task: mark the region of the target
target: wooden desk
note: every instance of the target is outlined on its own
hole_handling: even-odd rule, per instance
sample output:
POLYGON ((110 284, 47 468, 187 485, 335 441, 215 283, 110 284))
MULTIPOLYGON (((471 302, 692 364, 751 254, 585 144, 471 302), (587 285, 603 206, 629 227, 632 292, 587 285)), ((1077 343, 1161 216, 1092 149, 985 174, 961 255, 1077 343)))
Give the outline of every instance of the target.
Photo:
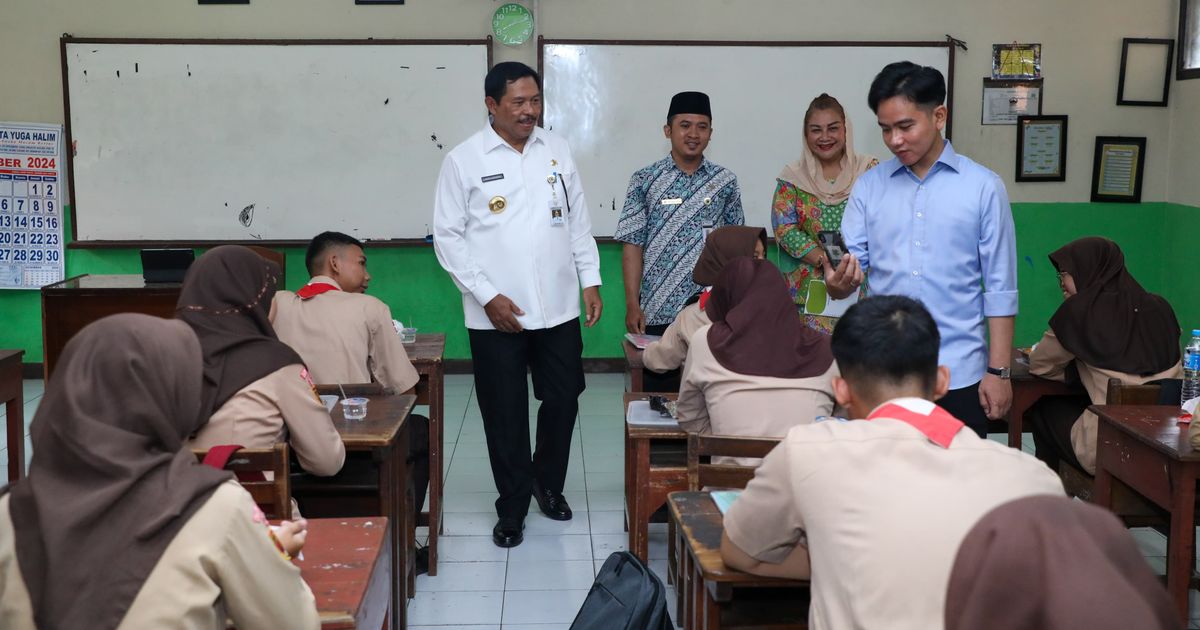
POLYGON ((293 477, 292 494, 302 505, 305 516, 328 518, 340 518, 383 515, 395 526, 390 529, 390 551, 393 582, 391 606, 391 627, 396 630, 406 627, 406 603, 413 593, 415 577, 412 551, 415 545, 415 522, 407 476, 408 432, 405 423, 416 401, 413 395, 368 396, 368 416, 361 420, 346 420, 339 404, 331 414, 335 428, 342 437, 347 453, 347 464, 339 474, 328 478, 307 476, 293 477), (359 463, 370 463, 364 479, 359 463))
POLYGON ((1013 397, 1007 421, 1009 446, 1018 449, 1022 449, 1023 414, 1043 396, 1086 393, 1081 386, 1046 379, 1030 374, 1027 358, 1020 350, 1013 348, 1012 359, 1010 363, 1013 397))
MULTIPOLYGON (((631 425, 625 422, 625 495, 629 524, 629 550, 644 562, 648 562, 648 526, 651 515, 666 503, 667 496, 672 492, 687 489, 686 445, 688 433, 677 427, 660 427, 631 425), (660 461, 652 461, 651 452, 652 446, 665 443, 676 445, 681 453, 675 457, 660 461)), ((630 401, 647 399, 650 393, 624 393, 624 408, 627 412, 630 401)), ((678 393, 662 394, 672 400, 677 399, 678 393)))
MULTIPOLYGON (((417 404, 429 406, 429 486, 428 490, 429 510, 418 515, 417 525, 426 525, 429 531, 428 548, 428 575, 437 576, 438 537, 441 533, 443 494, 444 410, 444 365, 445 333, 418 334, 415 343, 405 344, 405 348, 420 377, 417 387, 417 404)), ((416 506, 417 511, 424 507, 416 506)))
POLYGON ((1098 505, 1111 508, 1114 480, 1121 482, 1168 512, 1170 517, 1167 557, 1167 587, 1181 619, 1187 624, 1190 582, 1195 561, 1195 536, 1196 482, 1200 472, 1200 452, 1194 451, 1188 440, 1188 424, 1179 424, 1180 408, 1172 406, 1124 406, 1094 405, 1088 408, 1099 416, 1098 442, 1094 499, 1098 505))
POLYGON ((8 482, 12 483, 23 477, 25 457, 24 446, 24 435, 22 359, 25 350, 0 350, 0 399, 6 406, 6 430, 8 466, 8 482))
POLYGON ((683 626, 687 629, 713 629, 721 627, 723 613, 727 616, 734 614, 734 601, 753 589, 788 589, 797 591, 786 598, 769 598, 758 600, 746 613, 754 618, 744 621, 773 628, 794 627, 807 628, 808 605, 808 582, 758 576, 725 567, 720 555, 720 543, 723 533, 723 517, 708 492, 673 492, 668 500, 681 550, 685 549, 691 570, 686 584, 676 584, 685 600, 683 626))
POLYGON ((44 374, 47 382, 66 343, 85 326, 108 315, 131 312, 173 319, 181 287, 179 283, 147 284, 141 275, 88 275, 84 274, 43 287, 41 291, 42 305, 44 374))
POLYGON ((639 349, 627 339, 622 339, 622 346, 626 365, 625 372, 625 392, 640 392, 644 391, 644 379, 643 381, 644 369, 642 358, 643 350, 639 349))
POLYGON ((391 565, 388 560, 391 556, 391 537, 387 517, 366 517, 362 518, 309 519, 307 540, 303 552, 304 559, 295 561, 315 598, 323 630, 380 630, 390 610, 391 565))

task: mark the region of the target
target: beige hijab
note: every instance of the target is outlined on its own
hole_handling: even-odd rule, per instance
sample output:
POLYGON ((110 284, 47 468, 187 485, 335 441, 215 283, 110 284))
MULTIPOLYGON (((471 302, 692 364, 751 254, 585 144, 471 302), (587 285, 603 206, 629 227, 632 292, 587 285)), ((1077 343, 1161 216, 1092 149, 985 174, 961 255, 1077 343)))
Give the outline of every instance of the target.
POLYGON ((816 196, 819 200, 828 205, 835 205, 848 199, 852 188, 857 178, 869 169, 875 159, 870 155, 857 155, 854 150, 852 124, 848 118, 844 118, 845 138, 845 150, 841 162, 841 171, 836 180, 831 183, 823 175, 820 161, 810 149, 806 137, 802 143, 803 152, 800 159, 785 166, 778 178, 790 183, 802 190, 816 196))

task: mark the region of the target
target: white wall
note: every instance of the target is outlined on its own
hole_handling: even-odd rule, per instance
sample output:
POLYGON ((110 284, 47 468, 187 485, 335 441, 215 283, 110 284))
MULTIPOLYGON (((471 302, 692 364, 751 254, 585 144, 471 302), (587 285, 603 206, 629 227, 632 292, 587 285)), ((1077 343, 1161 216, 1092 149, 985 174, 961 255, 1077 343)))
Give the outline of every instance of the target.
MULTIPOLYGON (((1115 105, 1121 37, 1175 37, 1175 2, 1079 2, 1075 0, 1013 0, 987 3, 969 0, 753 0, 528 0, 537 12, 538 32, 548 37, 605 38, 809 40, 910 40, 942 38, 947 32, 967 42, 971 50, 956 57, 955 148, 996 170, 1007 181, 1013 201, 1087 201, 1095 135, 1140 135, 1149 138, 1143 199, 1150 201, 1168 200, 1168 171, 1175 179, 1170 199, 1200 205, 1199 156, 1194 141, 1171 152, 1169 141, 1173 116, 1177 133, 1200 106, 1200 80, 1174 84, 1171 109, 1119 107, 1115 105), (1015 41, 1043 43, 1044 113, 1069 114, 1068 182, 1013 185, 1015 127, 980 126, 981 78, 990 74, 990 44, 1015 41)), ((410 0, 403 6, 355 6, 352 0, 252 0, 250 6, 199 6, 188 0, 0 0, 0 86, 0 120, 59 122, 63 121, 58 37, 65 31, 77 36, 291 38, 341 37, 418 38, 481 37, 490 31, 490 15, 500 3, 477 0, 410 0)), ((498 46, 495 60, 537 61, 534 41, 513 50, 498 46)), ((793 125, 797 146, 800 140, 799 120, 805 105, 797 102, 797 119, 779 124, 793 125)), ((770 70, 803 73, 803 67, 770 70)), ((665 111, 666 103, 646 103, 665 111)))

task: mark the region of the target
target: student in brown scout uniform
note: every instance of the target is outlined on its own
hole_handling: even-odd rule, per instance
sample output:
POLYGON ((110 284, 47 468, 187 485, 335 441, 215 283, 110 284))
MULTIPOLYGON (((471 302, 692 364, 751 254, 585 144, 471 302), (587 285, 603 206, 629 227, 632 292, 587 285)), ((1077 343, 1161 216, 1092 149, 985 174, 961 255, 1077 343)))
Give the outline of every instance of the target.
MULTIPOLYGON (((743 257, 732 260, 719 275, 706 306, 713 323, 692 335, 677 407, 680 426, 692 432, 751 437, 783 437, 791 427, 831 413, 834 408, 832 380, 838 373, 830 349, 829 337, 806 326, 798 316, 783 277, 771 262, 743 257)), ((741 459, 741 465, 758 465, 757 459, 741 459)))
POLYGON ((35 451, 28 477, 0 491, 0 628, 14 630, 87 628, 93 630, 160 628, 199 630, 222 629, 229 618, 242 630, 317 629, 320 624, 313 595, 288 557, 304 544, 304 522, 283 523, 276 538, 247 492, 228 473, 200 465, 183 440, 208 417, 201 410, 201 349, 195 334, 181 322, 134 314, 107 317, 86 327, 68 343, 30 428, 35 451))
MULTIPOLYGON (((360 241, 343 233, 325 232, 312 239, 306 254, 306 266, 312 278, 299 292, 280 291, 275 295, 271 319, 278 338, 297 351, 309 368, 311 378, 318 384, 337 384, 377 382, 401 394, 413 393, 419 378, 394 327, 391 311, 382 301, 365 293, 371 278, 367 270, 367 259, 360 241)), ((407 421, 410 448, 407 460, 417 508, 424 504, 429 477, 428 448, 429 439, 428 418, 413 414, 407 421)))
POLYGON ((277 265, 240 246, 220 246, 201 256, 187 272, 177 307, 177 317, 189 324, 199 337, 204 356, 202 409, 209 419, 187 446, 191 448, 208 448, 229 443, 251 448, 267 448, 280 441, 288 442, 302 469, 318 476, 332 476, 341 469, 345 458, 345 448, 323 403, 316 394, 304 362, 296 352, 278 339, 269 321, 269 310, 281 275, 277 265))
POLYGON ((813 629, 869 628, 941 630, 948 580, 960 542, 983 515, 1007 501, 1033 495, 1065 496, 1059 477, 1030 455, 979 436, 932 401, 943 395, 949 386, 949 369, 938 365, 938 325, 919 302, 898 295, 867 298, 850 308, 839 320, 832 335, 832 350, 842 375, 833 380, 838 404, 847 408, 853 421, 826 421, 794 427, 758 468, 755 476, 724 516, 723 560, 729 567, 756 574, 812 579, 809 627, 813 629))
POLYGON ((1168 301, 1144 290, 1126 269, 1122 252, 1115 242, 1094 236, 1071 242, 1048 256, 1058 272, 1064 301, 1049 321, 1049 328, 1030 356, 1030 373, 1047 379, 1065 381, 1072 367, 1088 395, 1042 397, 1025 415, 1035 439, 1036 456, 1057 471, 1060 460, 1094 475, 1097 445, 1098 417, 1086 409, 1089 405, 1105 403, 1108 380, 1115 377, 1127 384, 1138 384, 1182 376, 1179 323, 1168 301))
POLYGON ((767 238, 765 229, 745 226, 726 226, 714 230, 708 237, 693 272, 693 282, 705 288, 691 299, 664 332, 661 340, 649 344, 644 351, 643 364, 647 369, 662 373, 680 368, 686 359, 690 338, 700 328, 709 325, 711 321, 704 310, 718 275, 728 262, 738 257, 765 258, 767 238))

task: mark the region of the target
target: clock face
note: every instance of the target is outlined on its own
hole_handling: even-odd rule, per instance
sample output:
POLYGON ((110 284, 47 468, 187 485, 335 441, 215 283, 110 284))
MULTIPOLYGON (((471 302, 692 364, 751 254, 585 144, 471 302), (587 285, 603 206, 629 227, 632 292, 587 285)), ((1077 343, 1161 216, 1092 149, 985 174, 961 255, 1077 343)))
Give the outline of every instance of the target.
POLYGON ((512 46, 524 44, 530 38, 533 32, 533 16, 527 8, 519 4, 509 3, 499 7, 493 15, 492 24, 493 33, 501 43, 512 46))

